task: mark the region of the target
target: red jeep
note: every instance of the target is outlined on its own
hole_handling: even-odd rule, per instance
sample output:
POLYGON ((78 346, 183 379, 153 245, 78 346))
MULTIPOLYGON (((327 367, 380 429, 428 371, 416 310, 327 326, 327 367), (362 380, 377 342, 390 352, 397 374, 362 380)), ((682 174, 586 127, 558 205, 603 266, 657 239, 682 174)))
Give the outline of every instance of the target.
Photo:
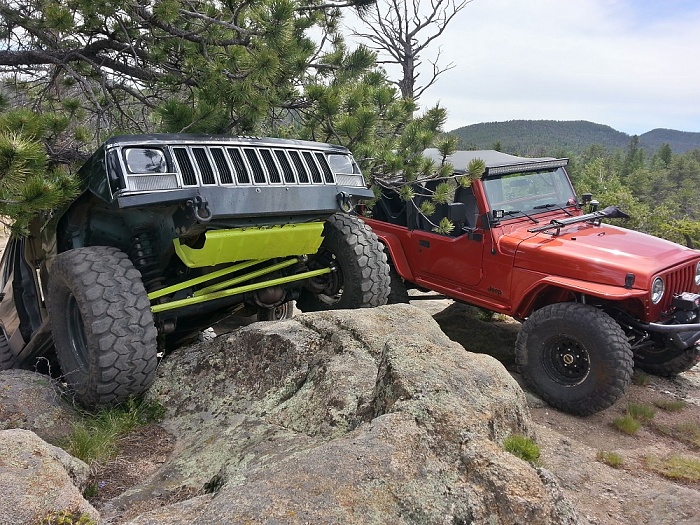
MULTIPOLYGON (((700 355, 700 252, 645 234, 603 223, 603 219, 627 216, 613 206, 600 211, 588 193, 579 201, 566 172, 567 159, 518 157, 494 151, 458 151, 446 159, 457 168, 466 168, 474 158, 485 162, 484 174, 465 185, 456 183, 466 172, 456 168, 452 178, 426 181, 413 185, 414 198, 405 202, 399 196, 399 182, 377 180, 383 191, 366 220, 384 245, 392 266, 391 302, 408 301, 407 288, 430 289, 455 300, 504 314, 524 322, 516 343, 516 365, 527 385, 554 407, 578 415, 588 415, 611 406, 623 394, 630 381, 634 365, 651 374, 671 376, 694 367, 700 355), (419 211, 421 200, 430 199, 439 184, 448 181, 454 186, 453 198, 435 206, 435 212, 429 216, 419 211), (436 233, 443 218, 448 218, 455 227, 449 234, 436 233)), ((441 162, 438 150, 427 150, 426 154, 441 162)))

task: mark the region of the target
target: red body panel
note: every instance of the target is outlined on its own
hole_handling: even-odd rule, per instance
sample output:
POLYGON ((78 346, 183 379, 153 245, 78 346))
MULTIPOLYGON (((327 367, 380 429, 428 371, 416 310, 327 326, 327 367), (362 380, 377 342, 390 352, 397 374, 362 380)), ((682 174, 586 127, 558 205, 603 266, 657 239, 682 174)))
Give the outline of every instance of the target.
MULTIPOLYGON (((648 295, 654 278, 683 267, 694 275, 700 252, 642 233, 598 222, 580 222, 562 228, 538 232, 527 231, 534 227, 570 217, 560 209, 536 215, 537 224, 525 216, 504 220, 490 228, 484 228, 488 207, 479 181, 474 181, 473 188, 481 215, 476 227, 459 236, 442 235, 429 231, 414 229, 368 218, 367 222, 385 245, 397 272, 405 280, 455 299, 520 318, 527 317, 545 294, 559 301, 567 300, 567 295, 578 294, 618 302, 627 310, 634 310, 635 317, 647 322, 658 321, 671 300, 652 306, 648 295)), ((700 292, 700 288, 692 282, 681 291, 700 292)), ((569 213, 581 215, 581 211, 571 206, 569 213)))

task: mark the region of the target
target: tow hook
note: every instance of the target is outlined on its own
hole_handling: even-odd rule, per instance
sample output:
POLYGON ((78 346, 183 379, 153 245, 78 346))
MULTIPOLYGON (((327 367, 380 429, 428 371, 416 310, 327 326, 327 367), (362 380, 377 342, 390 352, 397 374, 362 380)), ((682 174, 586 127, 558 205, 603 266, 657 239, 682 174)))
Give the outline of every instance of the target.
POLYGON ((354 207, 351 201, 350 195, 345 192, 340 192, 336 195, 336 199, 339 207, 343 212, 348 213, 352 212, 354 207))
POLYGON ((195 196, 194 198, 186 201, 186 206, 192 209, 194 216, 197 221, 201 223, 205 223, 210 221, 212 217, 212 213, 207 201, 200 196, 195 196))

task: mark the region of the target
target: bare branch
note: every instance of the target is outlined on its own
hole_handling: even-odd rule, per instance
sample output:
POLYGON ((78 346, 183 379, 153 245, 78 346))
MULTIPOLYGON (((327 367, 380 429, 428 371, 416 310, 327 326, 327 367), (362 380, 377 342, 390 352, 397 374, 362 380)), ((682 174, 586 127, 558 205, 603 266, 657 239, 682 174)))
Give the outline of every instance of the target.
POLYGON ((432 74, 424 85, 416 85, 419 74, 417 70, 421 63, 420 56, 431 44, 443 34, 447 26, 472 0, 412 0, 408 2, 404 0, 379 0, 375 6, 359 14, 364 26, 362 31, 353 30, 353 35, 367 41, 369 48, 379 52, 378 64, 391 64, 398 65, 402 71, 401 79, 394 81, 400 88, 403 97, 417 100, 428 88, 434 84, 439 76, 446 71, 453 68, 453 64, 443 67, 438 65, 440 52, 435 60, 430 62, 432 66, 432 74))

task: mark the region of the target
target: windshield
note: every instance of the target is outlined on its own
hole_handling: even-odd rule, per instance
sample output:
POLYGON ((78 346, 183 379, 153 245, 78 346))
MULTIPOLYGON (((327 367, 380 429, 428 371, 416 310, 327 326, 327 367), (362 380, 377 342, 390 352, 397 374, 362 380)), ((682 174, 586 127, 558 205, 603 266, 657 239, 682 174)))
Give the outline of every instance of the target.
POLYGON ((565 171, 561 167, 554 170, 508 174, 499 177, 484 179, 482 183, 489 203, 490 210, 502 210, 506 213, 511 212, 522 212, 528 214, 546 211, 550 209, 569 206, 576 203, 575 193, 565 171))

